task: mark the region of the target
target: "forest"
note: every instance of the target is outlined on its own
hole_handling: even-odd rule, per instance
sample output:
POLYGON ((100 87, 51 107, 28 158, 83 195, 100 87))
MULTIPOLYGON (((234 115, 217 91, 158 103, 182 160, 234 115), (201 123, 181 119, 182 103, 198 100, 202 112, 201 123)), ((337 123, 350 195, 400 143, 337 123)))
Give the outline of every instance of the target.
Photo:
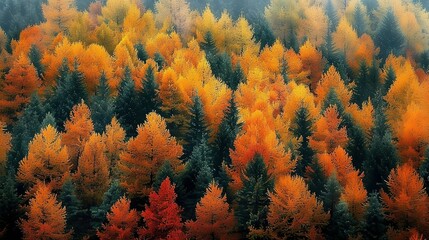
POLYGON ((399 239, 422 240, 429 237, 429 0, 420 0, 0 0, 0 239, 60 240, 157 239, 287 239, 368 240, 399 239))

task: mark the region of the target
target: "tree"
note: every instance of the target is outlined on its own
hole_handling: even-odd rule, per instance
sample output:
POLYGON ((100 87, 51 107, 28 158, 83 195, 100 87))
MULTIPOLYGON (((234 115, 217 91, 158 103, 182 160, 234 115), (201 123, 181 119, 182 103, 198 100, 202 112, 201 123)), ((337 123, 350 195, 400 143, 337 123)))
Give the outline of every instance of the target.
POLYGON ((136 117, 136 113, 137 109, 136 104, 136 93, 134 83, 131 76, 131 70, 126 66, 124 73, 124 75, 118 89, 118 95, 116 98, 114 106, 115 110, 114 111, 117 118, 120 123, 126 131, 127 136, 135 136, 135 130, 137 126, 136 117))
POLYGON ((390 89, 390 88, 395 81, 396 79, 396 75, 394 70, 393 67, 390 66, 387 70, 386 76, 384 80, 384 85, 382 87, 382 91, 384 97, 390 89))
POLYGON ((0 228, 2 232, 0 235, 0 237, 5 238, 16 238, 19 231, 15 223, 17 222, 19 217, 21 213, 19 204, 21 199, 18 196, 15 179, 15 175, 11 174, 1 175, 0 178, 0 228))
POLYGON ((166 127, 165 119, 153 112, 149 114, 148 113, 146 122, 137 129, 138 133, 136 137, 129 140, 125 151, 120 156, 119 169, 121 172, 121 184, 132 196, 145 196, 150 192, 155 179, 156 173, 165 161, 168 160, 176 169, 180 164, 179 158, 182 154, 182 148, 170 134, 166 127))
POLYGON ((332 211, 336 208, 335 207, 340 201, 341 194, 343 190, 335 175, 331 175, 328 179, 323 190, 321 195, 321 199, 323 202, 324 207, 325 211, 330 212, 334 212, 332 211))
POLYGON ((76 188, 80 199, 85 206, 90 206, 99 205, 102 201, 103 195, 107 190, 109 186, 109 167, 110 165, 106 156, 105 155, 105 145, 102 136, 96 133, 91 135, 87 142, 85 144, 81 155, 79 158, 79 162, 75 176, 76 188))
POLYGON ((97 235, 101 240, 114 239, 123 239, 121 240, 131 239, 135 237, 139 219, 140 217, 135 209, 131 210, 130 207, 130 202, 126 197, 122 197, 112 206, 110 211, 107 216, 108 223, 103 225, 101 230, 97 231, 97 235))
POLYGON ((110 122, 114 114, 114 110, 113 101, 110 96, 111 92, 106 75, 103 72, 100 78, 99 83, 91 102, 91 117, 94 124, 94 128, 95 132, 100 133, 100 134, 104 132, 105 128, 110 122))
POLYGON ((5 123, 1 122, 0 123, 0 176, 2 176, 6 175, 7 158, 9 150, 11 149, 11 134, 7 133, 5 130, 5 123))
POLYGON ((0 100, 0 112, 2 116, 2 120, 8 123, 11 121, 15 121, 17 117, 24 107, 30 100, 30 96, 41 86, 41 82, 37 75, 37 71, 31 63, 27 56, 21 55, 14 63, 1 85, 2 89, 0 92, 1 99, 0 100))
POLYGON ((119 173, 118 164, 120 153, 125 149, 126 145, 125 140, 126 134, 124 129, 120 125, 116 117, 113 117, 110 124, 106 128, 105 132, 103 135, 106 151, 105 153, 110 164, 110 175, 114 178, 119 178, 119 173))
POLYGON ((386 229, 387 231, 386 224, 385 215, 384 215, 381 202, 380 202, 378 193, 371 193, 368 199, 368 205, 365 213, 364 220, 364 227, 362 231, 362 235, 367 239, 386 239, 386 229))
POLYGON ((361 5, 363 4, 356 4, 356 6, 353 13, 353 28, 355 29, 358 36, 359 37, 366 32, 367 27, 366 26, 365 17, 365 13, 361 5))
POLYGON ((175 202, 177 196, 174 190, 175 186, 171 184, 170 180, 167 178, 162 183, 158 192, 159 193, 153 192, 149 195, 149 203, 141 215, 145 222, 145 227, 138 230, 139 237, 146 239, 178 239, 184 239, 185 235, 182 230, 183 224, 180 217, 181 209, 175 202))
POLYGON ((420 232, 427 235, 429 220, 429 200, 428 196, 425 192, 422 180, 410 164, 404 164, 392 170, 388 178, 387 184, 389 191, 389 193, 382 191, 381 196, 383 201, 386 206, 385 210, 387 213, 387 219, 394 222, 398 229, 404 229, 415 228, 420 232))
POLYGON ((29 145, 29 150, 28 154, 24 159, 20 161, 17 176, 18 181, 27 185, 28 186, 32 186, 39 182, 46 183, 52 190, 59 190, 63 185, 69 174, 70 165, 68 151, 67 153, 67 148, 62 146, 61 137, 57 131, 52 126, 48 126, 42 130, 39 134, 36 135, 29 145))
POLYGON ((77 11, 74 7, 74 0, 49 0, 47 3, 42 5, 43 13, 47 23, 46 27, 48 30, 48 34, 53 37, 62 32, 67 33, 68 28, 77 15, 77 11))
POLYGON ((268 218, 269 226, 269 233, 272 238, 306 238, 310 237, 311 231, 320 234, 321 228, 327 223, 328 215, 324 212, 322 203, 318 201, 315 195, 310 193, 304 181, 304 179, 298 176, 289 176, 291 175, 282 177, 278 180, 273 193, 268 193, 271 201, 269 208, 268 218))
POLYGON ((345 240, 350 238, 354 233, 354 227, 355 223, 349 211, 348 210, 348 206, 346 202, 340 201, 335 207, 331 213, 328 225, 326 226, 324 234, 327 239, 333 239, 331 240, 338 239, 345 240))
POLYGON ((137 52, 137 56, 139 60, 145 63, 146 63, 146 62, 149 58, 147 51, 145 49, 143 44, 139 43, 140 44, 135 45, 135 48, 137 52))
POLYGON ((329 30, 330 28, 334 32, 337 27, 339 22, 337 14, 337 10, 336 10, 334 5, 333 4, 332 0, 328 0, 325 9, 326 15, 328 16, 329 20, 329 30))
POLYGON ((65 131, 62 135, 62 144, 66 146, 69 154, 70 160, 72 164, 72 169, 76 169, 78 165, 78 160, 80 157, 84 148, 85 143, 87 142, 94 130, 93 124, 91 118, 91 114, 90 110, 87 105, 83 101, 81 103, 75 106, 70 114, 70 120, 67 120, 64 125, 65 131))
POLYGON ((295 137, 299 138, 300 140, 299 146, 297 150, 300 157, 299 161, 297 163, 295 170, 298 175, 303 177, 307 166, 313 161, 314 152, 311 148, 309 144, 309 139, 313 132, 313 124, 306 106, 302 106, 296 111, 296 115, 292 124, 293 128, 292 130, 295 137))
POLYGON ((186 226, 188 230, 189 235, 198 239, 206 239, 209 235, 213 239, 226 239, 231 237, 231 231, 234 225, 234 214, 229 208, 229 204, 227 203, 226 198, 222 193, 222 189, 218 187, 217 183, 212 182, 207 189, 205 194, 196 207, 196 220, 186 222, 186 226))
POLYGON ((405 38, 397 20, 392 9, 389 9, 385 14, 384 18, 380 22, 377 29, 374 39, 375 44, 380 47, 380 51, 379 55, 381 59, 386 59, 389 54, 392 53, 397 56, 402 54, 403 52, 405 42, 405 38))
POLYGON ((268 225, 267 217, 268 211, 268 206, 270 202, 268 195, 268 192, 273 191, 274 183, 272 177, 268 174, 268 170, 261 156, 257 154, 252 161, 250 161, 242 175, 243 187, 237 192, 236 197, 237 207, 235 213, 238 224, 239 230, 246 232, 252 229, 265 229, 268 225))
POLYGON ((88 225, 86 219, 86 212, 82 209, 82 205, 81 201, 77 198, 76 193, 76 189, 74 184, 71 179, 67 179, 63 185, 58 199, 66 209, 67 230, 72 230, 73 228, 74 237, 82 237, 87 230, 88 225))
POLYGON ((142 81, 142 85, 143 89, 139 90, 137 93, 138 109, 138 119, 139 123, 145 122, 146 115, 152 112, 160 113, 161 101, 159 97, 159 87, 155 79, 154 70, 152 66, 149 66, 146 71, 144 79, 142 81))
POLYGON ((176 184, 177 182, 177 177, 171 164, 169 161, 165 161, 156 174, 155 179, 153 185, 153 189, 156 191, 158 191, 161 184, 167 177, 171 180, 172 183, 176 184))
POLYGON ((91 224, 92 228, 97 229, 101 227, 104 222, 106 222, 106 215, 114 204, 123 196, 124 196, 125 192, 120 186, 120 184, 118 180, 114 180, 112 181, 111 181, 109 189, 105 192, 103 197, 103 201, 99 206, 95 206, 91 208, 91 224))
POLYGON ((425 158, 419 169, 419 173, 424 182, 424 185, 426 189, 426 191, 429 191, 429 149, 427 149, 425 153, 425 158))
POLYGON ((43 65, 42 60, 42 54, 37 46, 33 44, 31 47, 29 52, 28 55, 30 61, 35 68, 37 72, 39 79, 43 79, 44 77, 45 66, 43 65))
POLYGON ((21 219, 20 224, 23 234, 23 239, 71 239, 71 232, 65 232, 66 224, 66 210, 57 200, 56 195, 51 193, 49 187, 42 185, 41 184, 37 190, 34 198, 30 200, 29 209, 26 215, 28 219, 21 219))
POLYGON ((195 146, 199 144, 204 138, 208 139, 209 135, 209 130, 205 119, 205 115, 201 99, 196 93, 193 97, 193 102, 190 108, 190 114, 191 116, 189 124, 188 130, 185 136, 185 143, 183 149, 183 154, 182 159, 187 160, 191 154, 195 146))

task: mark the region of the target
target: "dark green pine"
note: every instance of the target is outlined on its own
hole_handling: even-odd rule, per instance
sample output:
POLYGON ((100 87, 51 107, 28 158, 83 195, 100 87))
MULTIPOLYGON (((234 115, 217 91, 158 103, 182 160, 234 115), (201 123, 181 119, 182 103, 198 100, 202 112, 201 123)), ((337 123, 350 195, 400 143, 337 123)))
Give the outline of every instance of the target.
POLYGON ((354 11, 353 16, 354 21, 353 22, 353 27, 358 35, 358 37, 365 33, 366 25, 364 19, 364 14, 362 10, 361 4, 357 4, 354 11))
POLYGON ((365 133, 363 129, 352 121, 350 114, 346 114, 344 118, 345 124, 347 128, 347 135, 349 139, 346 148, 347 153, 351 156, 353 165, 357 170, 363 171, 363 162, 367 161, 369 155, 368 146, 367 146, 365 133))
POLYGON ((364 239, 373 240, 382 240, 387 239, 386 234, 387 229, 386 224, 385 214, 383 212, 383 206, 380 201, 378 193, 371 193, 368 198, 368 203, 364 217, 363 229, 362 230, 362 235, 364 239))
POLYGON ((320 197, 323 202, 324 209, 328 212, 332 212, 337 204, 339 203, 342 191, 342 188, 340 184, 337 179, 336 175, 331 175, 328 179, 325 185, 320 197))
POLYGON ((28 55, 31 62, 35 68, 40 79, 43 79, 43 76, 45 71, 45 67, 42 63, 41 58, 42 60, 42 55, 39 49, 36 45, 32 45, 31 47, 28 55))
POLYGON ((325 229, 325 235, 326 239, 331 240, 346 240, 353 236, 355 228, 355 222, 352 216, 349 211, 347 203, 341 200, 334 208, 334 209, 331 213, 331 217, 328 224, 325 229))
POLYGON ((254 37, 255 41, 259 43, 260 45, 260 51, 266 47, 271 47, 274 43, 276 39, 274 34, 267 21, 263 15, 261 14, 256 14, 250 19, 252 22, 254 37))
POLYGON ((20 203, 21 201, 17 193, 17 191, 15 179, 15 175, 12 173, 8 173, 4 175, 0 175, 0 229, 2 229, 2 238, 7 239, 20 239, 20 234, 21 232, 17 224, 19 218, 23 216, 23 212, 20 211, 21 207, 20 203))
POLYGON ((374 37, 374 43, 380 48, 379 57, 384 61, 390 53, 392 53, 397 56, 403 54, 405 39, 404 35, 400 27, 392 9, 389 9, 384 17, 380 23, 374 37))
POLYGON ((125 191, 122 189, 118 180, 113 180, 115 181, 112 181, 109 188, 107 192, 105 192, 103 197, 103 201, 100 206, 96 206, 91 208, 91 224, 94 229, 101 227, 102 223, 106 222, 106 215, 110 210, 113 205, 125 194, 125 191))
POLYGON ((209 135, 209 130, 206 123, 204 110, 203 105, 200 98, 198 94, 194 94, 193 98, 193 102, 190 108, 190 120, 187 132, 185 135, 185 143, 183 147, 183 152, 182 159, 187 160, 190 156, 195 146, 201 143, 204 139, 208 139, 209 135))
POLYGON ((315 156, 310 164, 309 164, 307 169, 305 175, 309 190, 317 196, 321 196, 321 194, 327 181, 327 178, 324 171, 317 158, 315 156))
POLYGON ((427 148, 425 152, 425 156, 424 160, 421 165, 419 169, 419 172, 420 176, 423 180, 425 188, 429 195, 429 148, 427 148))
POLYGON ((300 142, 297 150, 299 155, 299 159, 296 166, 296 174, 303 177, 305 174, 307 166, 311 163, 313 159, 314 153, 309 144, 309 139, 313 132, 312 127, 313 129, 313 123, 310 117, 310 114, 305 106, 301 106, 295 113, 295 117, 292 124, 293 128, 292 131, 295 137, 299 138, 300 142))
POLYGON ((158 68, 158 71, 161 71, 163 69, 165 62, 165 58, 160 54, 162 53, 156 52, 154 55, 154 60, 157 64, 158 68))
POLYGON ((136 136, 136 129, 137 125, 136 118, 136 112, 137 110, 135 85, 133 80, 131 76, 131 70, 126 66, 123 78, 119 86, 118 91, 118 95, 116 98, 114 105, 115 110, 115 114, 122 127, 124 128, 128 136, 136 136))
POLYGON ((41 129, 45 128, 49 125, 55 128, 57 128, 56 123, 56 121, 53 115, 49 112, 45 115, 45 116, 41 124, 41 129))
POLYGON ((156 191, 158 191, 161 184, 164 180, 168 177, 172 183, 177 184, 177 181, 175 173, 171 165, 170 161, 166 160, 157 172, 155 176, 155 179, 153 185, 153 189, 156 191))
POLYGON ((393 67, 390 66, 387 70, 387 72, 383 87, 383 95, 386 95, 390 89, 391 85, 392 86, 396 79, 396 75, 394 70, 393 67))
POLYGON ((91 117, 94 124, 94 130, 98 133, 104 132, 105 128, 111 121, 114 115, 114 111, 113 100, 110 95, 111 95, 110 86, 109 88, 108 81, 106 76, 103 72, 99 80, 99 84, 92 99, 91 106, 91 117))
POLYGON ((137 93, 137 99, 138 105, 137 118, 138 124, 144 123, 146 119, 146 115, 153 111, 160 113, 160 109, 162 104, 159 95, 159 88, 158 84, 155 79, 154 70, 153 68, 149 66, 142 81, 142 87, 137 93))
POLYGON ((137 52, 137 56, 139 60, 145 63, 149 58, 149 56, 143 44, 139 43, 135 45, 135 48, 137 52))
POLYGON ((285 84, 289 83, 289 79, 290 81, 288 74, 288 66, 287 62, 285 58, 282 59, 282 60, 280 72, 282 77, 285 84))
POLYGON ((246 233, 250 227, 257 229, 265 229, 268 225, 267 219, 269 200, 268 192, 272 192, 274 187, 274 182, 272 178, 269 174, 266 166, 261 156, 260 155, 256 155, 251 162, 249 162, 242 176, 243 186, 236 194, 237 209, 236 209, 235 213, 238 223, 239 230, 246 233))
POLYGON ((375 60, 374 59, 370 68, 369 67, 368 84, 368 97, 371 99, 373 99, 376 93, 379 89, 381 85, 380 80, 380 70, 378 62, 375 60))
POLYGON ((207 55, 213 56, 217 55, 218 51, 216 47, 215 42, 213 35, 209 30, 208 32, 206 32, 204 36, 204 40, 200 45, 202 50, 204 50, 207 55))
POLYGON ((234 67, 232 79, 229 86, 233 91, 237 90, 238 87, 240 83, 246 83, 247 80, 242 68, 241 67, 240 63, 237 63, 235 67, 234 67))
POLYGON ((339 58, 339 54, 332 37, 332 30, 330 27, 327 32, 327 34, 325 38, 325 43, 322 47, 322 50, 321 48, 324 57, 326 58, 327 62, 326 67, 325 65, 325 70, 329 69, 330 66, 333 65, 337 68, 338 68, 339 58))
POLYGON ((355 84, 356 86, 353 91, 352 102, 356 103, 357 105, 361 107, 363 102, 368 100, 369 94, 370 89, 368 88, 369 76, 369 69, 366 64, 363 60, 360 64, 360 66, 357 78, 355 80, 355 84))
POLYGON ((337 14, 337 12, 334 5, 333 6, 332 0, 328 0, 325 9, 326 15, 328 16, 329 22, 329 27, 327 27, 333 31, 337 28, 339 22, 337 14))
POLYGON ((336 106, 337 108, 337 112, 338 112, 340 116, 344 116, 344 111, 345 113, 344 107, 337 94, 334 88, 331 88, 328 93, 323 102, 322 107, 322 114, 328 107, 332 106, 336 106))

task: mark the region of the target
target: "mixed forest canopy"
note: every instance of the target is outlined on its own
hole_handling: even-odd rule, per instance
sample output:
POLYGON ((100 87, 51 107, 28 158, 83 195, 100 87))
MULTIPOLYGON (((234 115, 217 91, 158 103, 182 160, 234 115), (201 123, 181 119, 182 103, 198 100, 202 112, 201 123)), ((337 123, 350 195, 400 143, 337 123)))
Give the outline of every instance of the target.
POLYGON ((0 0, 0 239, 424 239, 429 237, 429 2, 422 0, 92 0, 0 0))

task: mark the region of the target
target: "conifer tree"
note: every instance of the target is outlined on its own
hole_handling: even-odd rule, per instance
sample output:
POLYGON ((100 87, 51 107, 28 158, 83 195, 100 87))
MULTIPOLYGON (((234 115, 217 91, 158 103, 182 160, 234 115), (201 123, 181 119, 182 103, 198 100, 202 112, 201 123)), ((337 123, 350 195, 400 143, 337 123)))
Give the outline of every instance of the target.
POLYGON ((106 215, 113 205, 124 195, 125 191, 122 189, 118 180, 113 180, 115 181, 112 181, 109 188, 104 194, 102 203, 98 206, 95 206, 90 209, 91 215, 91 224, 94 229, 96 229, 100 227, 106 220, 106 215))
POLYGON ((386 13, 384 17, 379 24, 374 38, 374 42, 380 49, 379 57, 382 59, 386 59, 389 54, 392 53, 395 55, 402 55, 403 51, 405 40, 404 36, 392 9, 389 9, 386 13))
POLYGON ((268 23, 265 18, 262 14, 255 14, 254 16, 248 19, 252 24, 254 36, 255 41, 259 43, 260 45, 260 50, 264 49, 266 47, 271 47, 274 43, 276 39, 274 34, 268 23))
POLYGON ((143 44, 139 43, 137 44, 136 44, 135 48, 137 52, 137 56, 139 60, 145 63, 146 63, 146 62, 149 58, 149 56, 143 44))
POLYGON ((353 15, 353 28, 355 29, 358 36, 359 37, 363 34, 365 33, 366 25, 364 19, 364 13, 362 9, 361 4, 357 4, 354 10, 353 15))
POLYGON ((158 71, 161 71, 163 69, 165 62, 165 58, 158 52, 157 51, 154 55, 154 60, 157 64, 158 68, 158 71))
POLYGON ((161 184, 167 177, 171 180, 172 183, 176 184, 177 181, 175 172, 174 171, 170 162, 171 161, 165 161, 156 174, 155 179, 153 185, 153 189, 156 191, 158 191, 161 184))
POLYGON ((324 188, 321 195, 321 199, 323 202, 325 211, 330 212, 332 212, 337 204, 339 203, 342 191, 342 188, 335 175, 331 175, 328 179, 324 188))
POLYGON ((308 111, 305 106, 301 106, 297 111, 293 123, 293 130, 294 136, 300 139, 299 146, 297 150, 300 157, 297 163, 295 171, 298 175, 303 177, 306 171, 306 167, 313 161, 314 152, 311 148, 309 144, 309 138, 313 132, 313 124, 308 111))
POLYGON ((119 86, 118 91, 118 95, 116 98, 114 106, 116 116, 122 127, 126 130, 127 136, 136 136, 136 126, 137 128, 136 115, 137 108, 136 105, 136 94, 134 81, 132 80, 131 73, 130 69, 126 66, 123 78, 119 86))
POLYGON ((49 125, 56 129, 57 128, 56 123, 56 121, 53 115, 49 112, 48 112, 43 119, 43 122, 42 120, 40 128, 43 129, 47 127, 49 125))
POLYGON ((383 207, 380 201, 378 193, 372 193, 369 195, 367 207, 364 218, 364 222, 362 232, 362 236, 366 239, 378 240, 379 239, 386 239, 386 223, 385 216, 383 212, 383 207))
POLYGON ((352 216, 349 211, 347 203, 341 200, 335 207, 331 213, 331 217, 328 224, 325 229, 325 235, 326 239, 331 240, 346 240, 350 238, 353 234, 354 229, 354 221, 352 216))
POLYGON ((19 237, 16 235, 18 231, 16 224, 15 224, 21 214, 20 210, 20 199, 18 196, 16 184, 14 175, 9 173, 5 175, 0 175, 0 228, 2 231, 1 237, 5 239, 15 239, 19 237))
POLYGON ((160 113, 161 101, 158 94, 159 90, 159 87, 155 79, 154 70, 150 65, 145 74, 145 76, 142 82, 143 89, 139 90, 137 93, 137 99, 136 97, 137 103, 137 118, 138 124, 143 123, 146 119, 146 115, 153 111, 159 113, 160 113))
POLYGON ((39 49, 36 45, 32 45, 28 54, 28 56, 31 62, 35 68, 37 72, 39 79, 43 79, 44 77, 45 66, 43 64, 41 60, 42 60, 42 55, 39 49))
POLYGON ((235 67, 234 68, 232 78, 230 82, 229 86, 233 91, 237 90, 238 87, 240 83, 244 83, 246 82, 246 78, 242 69, 240 63, 237 63, 235 67))
POLYGON ((425 187, 427 192, 429 193, 429 148, 427 148, 425 153, 425 157, 422 164, 421 165, 419 169, 419 172, 420 176, 423 180, 424 184, 425 187))
POLYGON ((356 86, 353 92, 353 94, 352 101, 357 104, 361 107, 363 102, 368 100, 368 98, 370 93, 369 84, 370 86, 369 79, 369 70, 365 62, 361 62, 360 67, 357 78, 356 77, 355 82, 356 86))
POLYGON ((325 9, 326 15, 328 16, 329 20, 329 25, 328 29, 330 29, 333 31, 335 31, 337 27, 339 22, 337 14, 337 9, 336 11, 334 4, 333 6, 332 0, 328 0, 325 9))
POLYGON ((387 94, 387 93, 390 89, 390 88, 395 81, 396 79, 396 75, 394 69, 390 66, 387 70, 387 72, 382 91, 383 96, 387 94))
POLYGON ((110 96, 111 92, 110 88, 107 81, 108 81, 105 73, 102 73, 101 78, 100 76, 99 84, 97 88, 94 96, 91 103, 91 117, 94 124, 94 128, 95 132, 100 133, 104 132, 105 128, 110 122, 114 114, 114 110, 113 101, 110 96))
POLYGON ((267 218, 268 210, 268 206, 270 202, 268 192, 273 191, 274 185, 274 181, 268 173, 267 168, 261 156, 257 154, 252 161, 247 166, 242 177, 243 183, 243 187, 237 192, 236 197, 237 207, 235 212, 240 231, 247 232, 249 228, 258 229, 265 229, 268 224, 267 218))

